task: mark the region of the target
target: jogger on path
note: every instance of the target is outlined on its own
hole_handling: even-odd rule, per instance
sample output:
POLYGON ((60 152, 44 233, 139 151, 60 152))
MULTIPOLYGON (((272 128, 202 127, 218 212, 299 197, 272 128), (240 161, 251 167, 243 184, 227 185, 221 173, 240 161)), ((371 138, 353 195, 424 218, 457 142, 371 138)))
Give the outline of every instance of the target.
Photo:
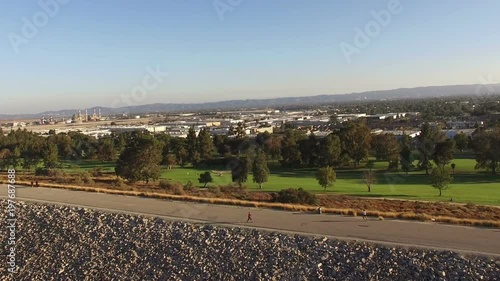
POLYGON ((247 223, 251 221, 253 223, 252 215, 251 212, 248 212, 247 221, 247 223))

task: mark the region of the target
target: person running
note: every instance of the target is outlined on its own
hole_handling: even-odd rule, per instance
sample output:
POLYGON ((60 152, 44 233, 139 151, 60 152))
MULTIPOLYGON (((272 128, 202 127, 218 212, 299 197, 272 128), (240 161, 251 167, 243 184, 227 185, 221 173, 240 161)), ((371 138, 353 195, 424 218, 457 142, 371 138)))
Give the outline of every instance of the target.
POLYGON ((363 220, 367 220, 367 214, 366 210, 363 210, 363 220))
POLYGON ((247 224, 248 222, 252 222, 253 223, 252 215, 251 212, 248 212, 247 220, 247 224))

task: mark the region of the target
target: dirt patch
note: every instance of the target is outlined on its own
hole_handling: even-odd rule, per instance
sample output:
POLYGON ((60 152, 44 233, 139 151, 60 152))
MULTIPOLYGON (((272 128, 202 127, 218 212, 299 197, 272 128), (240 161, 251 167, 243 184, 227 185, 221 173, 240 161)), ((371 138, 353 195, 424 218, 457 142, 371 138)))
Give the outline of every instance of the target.
POLYGON ((495 220, 500 222, 500 208, 496 207, 471 204, 467 204, 463 205, 459 204, 438 202, 429 202, 402 200, 374 199, 370 199, 333 195, 319 195, 318 198, 321 205, 326 207, 345 208, 353 209, 361 211, 365 209, 368 211, 391 212, 396 213, 402 213, 425 214, 432 217, 450 217, 462 219, 495 220))

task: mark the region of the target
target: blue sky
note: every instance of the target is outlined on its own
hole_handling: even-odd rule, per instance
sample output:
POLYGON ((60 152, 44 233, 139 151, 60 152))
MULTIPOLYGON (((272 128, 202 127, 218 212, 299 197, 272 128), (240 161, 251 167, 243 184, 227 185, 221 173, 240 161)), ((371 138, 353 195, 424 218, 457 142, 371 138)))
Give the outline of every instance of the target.
POLYGON ((33 113, 51 110, 97 106, 123 106, 127 103, 142 104, 161 102, 188 103, 237 99, 334 94, 418 86, 481 83, 481 77, 500 80, 500 0, 467 1, 461 0, 399 0, 399 13, 391 14, 391 19, 376 32, 363 47, 355 44, 356 28, 363 30, 375 21, 371 11, 387 11, 392 0, 348 1, 272 0, 157 0, 142 1, 66 0, 64 5, 50 0, 32 1, 20 0, 0 2, 0 113, 33 113), (169 73, 159 81, 148 79, 148 69, 157 69, 169 73), (37 28, 35 35, 23 33, 24 17, 37 28), (344 43, 358 49, 347 60, 340 46, 344 43), (57 3, 58 10, 49 16, 40 3, 57 3), (222 14, 214 7, 214 3, 231 8, 222 14), (147 79, 150 87, 139 95, 138 90, 147 79), (49 21, 43 26, 43 12, 49 21), (39 15, 38 23, 32 18, 39 15))

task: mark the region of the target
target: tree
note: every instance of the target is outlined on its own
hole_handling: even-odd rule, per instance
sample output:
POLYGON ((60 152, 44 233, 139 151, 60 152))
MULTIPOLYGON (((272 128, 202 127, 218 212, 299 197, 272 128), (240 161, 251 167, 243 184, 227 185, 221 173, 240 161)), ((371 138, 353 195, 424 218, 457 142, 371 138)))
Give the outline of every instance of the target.
POLYGON ((453 138, 456 144, 456 148, 463 152, 468 146, 468 139, 467 135, 463 133, 459 133, 454 136, 454 138, 453 138))
POLYGON ((481 129, 473 135, 473 148, 475 152, 476 156, 475 156, 477 164, 476 163, 476 168, 485 168, 492 171, 495 175, 500 161, 500 126, 488 131, 484 130, 486 129, 481 129))
POLYGON ((454 174, 455 168, 456 168, 456 164, 454 163, 452 163, 451 166, 453 174, 454 174))
POLYGON ((380 134, 372 137, 371 146, 375 151, 375 156, 377 160, 397 161, 399 158, 400 147, 396 138, 393 134, 380 134))
POLYGON ((0 148, 0 170, 4 170, 8 165, 7 161, 5 160, 9 157, 10 151, 10 150, 6 148, 2 148, 1 150, 0 148))
POLYGON ((432 170, 431 177, 432 175, 431 184, 434 188, 435 188, 439 190, 439 196, 442 196, 442 190, 444 190, 448 189, 449 185, 452 181, 453 179, 450 175, 448 171, 447 171, 442 167, 437 167, 432 170))
POLYGON ((282 160, 280 161, 283 167, 296 167, 300 166, 301 162, 301 154, 298 143, 299 137, 299 133, 292 129, 287 129, 281 142, 281 156, 282 160))
POLYGON ((252 169, 253 177, 253 182, 257 183, 258 184, 260 189, 262 189, 263 183, 267 182, 270 171, 267 165, 267 159, 265 154, 262 150, 258 150, 254 160, 253 163, 252 169))
POLYGON ((339 158, 339 166, 350 166, 350 164, 352 160, 348 154, 346 153, 342 153, 339 158))
POLYGON ((245 123, 241 122, 238 122, 237 126, 235 130, 236 136, 236 138, 240 139, 246 136, 245 128, 245 123))
POLYGON ((228 137, 224 135, 215 135, 213 139, 213 142, 216 150, 219 155, 219 156, 223 157, 227 154, 230 153, 230 147, 227 145, 228 141, 228 137))
POLYGON ((192 157, 191 161, 193 165, 198 165, 201 161, 201 157, 199 152, 197 151, 196 150, 192 157))
POLYGON ((239 187, 241 188, 243 183, 247 181, 248 174, 251 168, 251 162, 249 158, 247 157, 241 157, 237 159, 233 159, 230 164, 232 179, 232 181, 238 183, 239 187))
POLYGON ((326 188, 329 187, 333 186, 336 181, 336 175, 335 171, 332 167, 328 166, 319 169, 316 174, 316 180, 317 178, 319 184, 324 188, 324 192, 326 193, 326 188))
POLYGON ((200 184, 204 184, 204 188, 205 188, 207 184, 213 182, 213 179, 210 172, 209 171, 205 171, 207 172, 202 173, 198 179, 198 180, 200 184))
POLYGON ((443 167, 446 165, 453 159, 455 148, 455 141, 453 140, 445 140, 445 141, 437 143, 434 149, 434 151, 432 155, 432 159, 438 167, 439 166, 443 167))
POLYGON ((281 154, 281 147, 282 149, 281 142, 281 138, 279 135, 273 134, 265 141, 264 145, 264 149, 267 155, 268 155, 273 159, 277 160, 280 158, 281 154))
POLYGON ((258 148, 261 149, 265 150, 265 146, 267 141, 271 138, 271 134, 267 131, 266 131, 262 133, 258 133, 256 137, 255 138, 255 143, 258 148))
POLYGON ((370 173, 371 172, 375 165, 375 161, 373 160, 369 160, 366 165, 366 168, 369 169, 370 173))
POLYGON ((380 134, 372 136, 371 144, 370 144, 372 149, 375 151, 375 159, 379 160, 383 160, 387 159, 387 157, 385 151, 385 134, 380 134))
POLYGON ((44 166, 48 169, 56 168, 59 162, 58 154, 59 154, 57 146, 53 143, 49 141, 47 141, 44 147, 43 154, 43 158, 44 166))
POLYGON ((49 136, 48 140, 53 143, 57 145, 59 156, 59 158, 64 159, 69 159, 71 156, 73 152, 72 145, 72 138, 64 133, 60 133, 58 134, 49 136))
POLYGON ((435 147, 438 142, 443 141, 445 137, 443 133, 439 131, 436 127, 431 127, 429 123, 424 123, 421 129, 420 135, 417 138, 418 142, 417 146, 420 156, 419 162, 419 166, 425 169, 426 174, 429 175, 429 170, 432 166, 430 161, 434 152, 435 147))
MULTIPOLYGON (((20 159, 21 154, 20 150, 18 146, 17 146, 12 150, 10 152, 6 160, 7 166, 15 168, 21 164, 21 157, 20 159)), ((57 152, 57 146, 56 148, 56 154, 57 152)), ((56 162, 57 164, 57 161, 56 162)))
POLYGON ((229 127, 227 135, 229 136, 233 136, 236 135, 236 130, 232 124, 229 126, 229 127))
POLYGON ((209 129, 204 128, 202 129, 201 129, 198 135, 197 142, 197 150, 199 154, 199 156, 202 161, 206 161, 210 160, 215 149, 214 150, 214 145, 210 134, 208 130, 209 129))
POLYGON ((98 160, 105 162, 113 161, 115 158, 116 152, 112 139, 108 138, 103 138, 98 140, 97 147, 96 155, 98 160))
POLYGON ((342 146, 339 136, 332 134, 330 134, 321 140, 320 139, 319 160, 319 165, 324 166, 335 166, 339 164, 340 157, 342 150, 342 146))
POLYGON ((411 147, 411 139, 408 135, 404 134, 400 145, 401 146, 400 151, 400 161, 403 172, 404 171, 405 171, 407 175, 413 165, 413 161, 411 147))
POLYGON ((120 133, 112 132, 111 134, 111 138, 113 141, 113 145, 117 154, 121 154, 123 151, 125 147, 127 142, 126 137, 126 133, 120 133))
POLYGON ((397 160, 393 160, 395 161, 390 161, 388 166, 388 170, 391 171, 398 171, 399 163, 399 161, 397 160))
POLYGON ((164 157, 163 162, 163 164, 167 166, 167 169, 172 169, 173 166, 177 164, 176 154, 168 154, 164 157))
MULTIPOLYGON (((72 157, 78 159, 91 159, 96 153, 95 149, 96 147, 95 142, 95 138, 90 136, 85 135, 79 132, 69 132, 68 135, 71 139, 72 143, 72 157)), ((133 134, 128 132, 127 136, 131 136, 133 134)))
POLYGON ((375 183, 376 183, 376 175, 374 172, 368 171, 363 173, 363 180, 366 185, 368 189, 368 192, 371 192, 371 185, 375 183))
POLYGON ((349 122, 346 127, 341 129, 340 133, 340 137, 342 144, 343 152, 347 154, 354 162, 354 168, 359 164, 361 160, 367 157, 370 149, 371 135, 371 131, 364 123, 360 122, 349 122))
POLYGON ((187 138, 187 158, 188 162, 190 162, 194 164, 198 164, 195 158, 195 153, 198 152, 197 147, 197 140, 196 133, 193 126, 189 128, 187 138))
POLYGON ((29 142, 24 145, 21 149, 21 157, 23 160, 23 169, 27 170, 31 170, 32 168, 37 166, 42 160, 42 153, 44 145, 43 139, 36 136, 33 136, 29 142))
POLYGON ((307 138, 302 139, 298 141, 298 142, 301 158, 302 163, 306 165, 312 166, 316 166, 318 162, 319 154, 319 141, 314 134, 309 134, 311 135, 307 138))
POLYGON ((229 147, 230 154, 233 154, 239 156, 243 154, 245 154, 246 150, 248 150, 249 146, 250 143, 246 137, 244 138, 234 138, 228 139, 227 144, 229 147))
POLYGON ((160 142, 148 135, 139 134, 131 139, 118 159, 115 169, 116 174, 126 179, 130 182, 135 182, 141 180, 145 181, 147 183, 151 179, 155 180, 159 178, 160 172, 160 163, 162 159, 161 153, 162 151, 162 146, 160 142))
POLYGON ((177 158, 178 162, 181 167, 184 167, 188 161, 188 153, 184 147, 180 147, 177 151, 177 158))

